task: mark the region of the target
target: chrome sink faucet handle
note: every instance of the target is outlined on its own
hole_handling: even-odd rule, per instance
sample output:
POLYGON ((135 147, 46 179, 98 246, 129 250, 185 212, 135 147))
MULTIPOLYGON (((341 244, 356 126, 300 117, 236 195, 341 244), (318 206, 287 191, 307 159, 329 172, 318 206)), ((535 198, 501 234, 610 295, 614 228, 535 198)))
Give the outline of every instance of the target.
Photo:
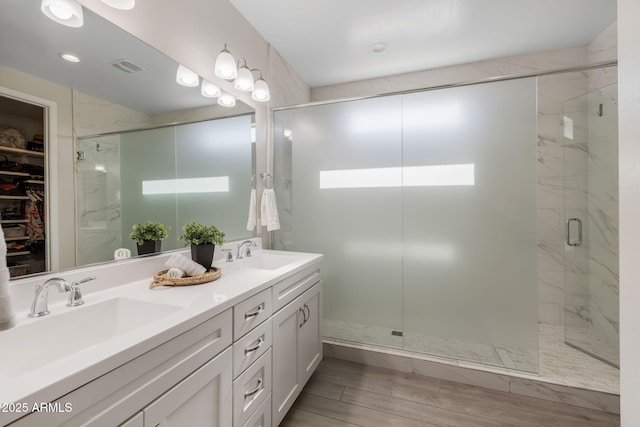
POLYGON ((79 281, 75 281, 71 284, 71 288, 67 306, 70 307, 78 306, 84 304, 84 300, 83 300, 81 291, 80 284, 93 280, 97 279, 94 275, 86 278, 79 281))
POLYGON ((34 299, 32 305, 31 310, 28 316, 32 318, 44 316, 49 314, 47 303, 47 299, 49 288, 54 285, 60 293, 72 291, 71 285, 69 285, 67 281, 61 278, 52 278, 36 286, 34 299))
POLYGON ((232 253, 232 249, 230 248, 226 249, 221 249, 222 251, 227 252, 226 258, 226 262, 232 262, 234 261, 232 253))
POLYGON ((256 243, 250 240, 247 240, 238 245, 238 252, 236 258, 237 259, 241 259, 246 256, 247 257, 251 257, 252 255, 250 250, 250 246, 254 246, 253 247, 257 246, 256 243), (246 246, 246 251, 245 249, 246 246), (243 252, 244 249, 244 254, 243 252))

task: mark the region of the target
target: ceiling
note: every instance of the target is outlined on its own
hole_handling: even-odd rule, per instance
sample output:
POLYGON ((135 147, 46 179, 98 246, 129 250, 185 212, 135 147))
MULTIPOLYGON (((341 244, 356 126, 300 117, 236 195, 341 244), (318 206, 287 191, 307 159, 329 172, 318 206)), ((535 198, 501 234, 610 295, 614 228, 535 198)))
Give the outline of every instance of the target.
POLYGON ((587 44, 616 19, 616 0, 302 0, 229 0, 255 29, 268 41, 311 87, 316 87, 521 54, 577 46, 587 44), (378 54, 370 49, 376 43, 386 43, 386 49, 378 54))

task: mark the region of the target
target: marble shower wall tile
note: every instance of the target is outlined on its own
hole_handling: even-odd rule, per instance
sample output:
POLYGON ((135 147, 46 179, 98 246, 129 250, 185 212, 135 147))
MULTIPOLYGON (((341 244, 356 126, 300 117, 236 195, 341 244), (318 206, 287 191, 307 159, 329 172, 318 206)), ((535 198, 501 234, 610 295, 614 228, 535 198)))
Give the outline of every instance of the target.
POLYGON ((588 46, 588 58, 591 63, 593 63, 616 60, 617 58, 617 21, 614 21, 591 42, 588 46))
POLYGON ((74 106, 73 111, 73 123, 75 135, 79 137, 93 135, 116 132, 123 130, 138 129, 149 127, 153 124, 151 116, 126 108, 114 103, 84 93, 77 90, 73 90, 73 102, 74 106))
POLYGON ((103 137, 78 141, 78 150, 84 152, 86 160, 76 160, 75 166, 77 185, 77 213, 76 262, 81 265, 112 259, 114 249, 121 246, 121 227, 120 218, 121 208, 119 196, 120 186, 120 166, 119 135, 110 135, 103 137))

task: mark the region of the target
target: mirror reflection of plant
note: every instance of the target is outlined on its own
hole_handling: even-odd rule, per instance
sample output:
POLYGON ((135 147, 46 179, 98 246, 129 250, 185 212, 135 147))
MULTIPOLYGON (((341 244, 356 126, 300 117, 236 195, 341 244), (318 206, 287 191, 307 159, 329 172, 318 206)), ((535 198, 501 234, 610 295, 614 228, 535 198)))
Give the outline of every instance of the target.
POLYGON ((144 224, 134 224, 132 227, 132 231, 129 236, 130 239, 136 241, 138 245, 142 245, 146 241, 158 241, 167 237, 170 228, 161 223, 156 223, 148 221, 144 224))
POLYGON ((222 245, 224 242, 225 233, 221 231, 214 225, 206 226, 204 224, 194 221, 185 224, 182 229, 184 234, 179 238, 185 242, 185 246, 190 244, 197 245, 215 244, 222 245))

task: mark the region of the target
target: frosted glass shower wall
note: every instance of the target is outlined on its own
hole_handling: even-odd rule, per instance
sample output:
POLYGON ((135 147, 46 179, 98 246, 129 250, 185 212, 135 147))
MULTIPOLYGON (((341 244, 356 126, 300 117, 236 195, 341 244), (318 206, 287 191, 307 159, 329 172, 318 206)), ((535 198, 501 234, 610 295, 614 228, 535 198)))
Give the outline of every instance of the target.
POLYGON ((524 79, 276 111, 275 118, 275 176, 283 229, 275 234, 275 248, 325 253, 324 276, 324 335, 328 338, 369 344, 536 372, 537 368, 536 117, 536 79, 524 79))
POLYGON ((185 247, 179 239, 183 225, 191 221, 198 221, 208 225, 214 224, 226 233, 226 239, 235 240, 254 236, 246 227, 252 178, 255 173, 255 145, 251 137, 252 115, 234 117, 100 136, 78 140, 78 149, 84 156, 76 161, 78 213, 77 236, 77 266, 113 259, 114 250, 121 247, 129 248, 133 254, 137 253, 136 244, 128 237, 133 224, 149 221, 160 222, 170 227, 169 236, 162 241, 162 251, 185 247))

